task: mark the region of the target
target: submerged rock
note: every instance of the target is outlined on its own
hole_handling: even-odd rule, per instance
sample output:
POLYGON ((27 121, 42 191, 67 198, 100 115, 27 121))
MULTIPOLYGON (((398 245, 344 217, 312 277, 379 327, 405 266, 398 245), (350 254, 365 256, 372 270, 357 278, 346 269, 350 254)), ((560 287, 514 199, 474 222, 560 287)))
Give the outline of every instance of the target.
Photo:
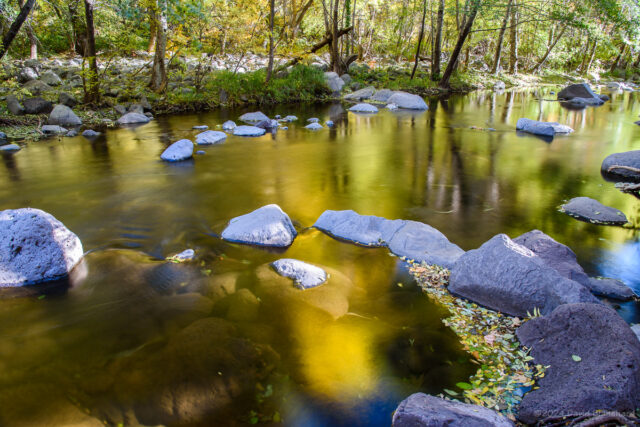
POLYGON ((423 98, 419 96, 404 92, 396 91, 393 95, 388 98, 387 102, 396 105, 399 109, 422 110, 427 110, 428 107, 423 98))
POLYGON ((544 314, 548 314, 561 304, 597 301, 583 285, 563 277, 553 268, 547 265, 544 260, 525 247, 514 242, 506 235, 498 234, 477 249, 469 251, 460 257, 452 268, 448 291, 490 308, 510 315, 523 317, 537 309, 544 314))
POLYGON ((624 301, 630 300, 637 296, 633 290, 618 279, 597 277, 595 278, 590 278, 587 286, 594 295, 624 301))
POLYGON ((210 145, 219 143, 225 140, 228 136, 224 132, 209 130, 196 135, 196 141, 195 141, 197 145, 210 145))
POLYGON ((605 178, 616 181, 640 182, 640 150, 631 151, 611 154, 604 159, 601 166, 601 173, 605 178))
POLYGON ((24 208, 13 210, 5 210, 0 212, 0 287, 12 287, 32 284, 59 279, 65 276, 79 263, 83 256, 83 249, 79 238, 59 221, 50 214, 38 209, 24 208))
POLYGON ((370 104, 366 103, 361 103, 353 106, 349 108, 349 111, 363 113, 376 113, 378 112, 378 108, 370 104))
POLYGON ((601 304, 581 304, 562 304, 548 316, 535 318, 527 322, 517 330, 517 336, 522 343, 531 349, 534 363, 549 366, 544 376, 538 380, 539 388, 524 395, 517 417, 526 424, 533 424, 542 419, 549 417, 594 413, 599 410, 608 411, 633 412, 640 404, 640 342, 627 324, 615 311, 601 304))
POLYGON ((560 211, 565 213, 577 219, 595 224, 608 225, 623 225, 628 222, 626 216, 620 210, 606 206, 595 200, 587 197, 576 197, 560 207, 560 211))
POLYGON ((392 427, 466 427, 470 426, 479 427, 511 427, 515 424, 499 413, 481 406, 468 404, 453 400, 448 400, 422 393, 415 393, 401 402, 394 413, 392 423, 392 427))
POLYGON ((133 112, 129 112, 121 116, 116 122, 116 123, 120 125, 133 124, 142 124, 150 122, 150 118, 143 114, 133 112))
POLYGON ((568 126, 560 124, 556 122, 545 122, 537 121, 525 118, 522 118, 517 121, 516 130, 525 132, 537 135, 554 137, 556 133, 567 134, 572 133, 574 130, 568 126))
POLYGON ((194 146, 193 142, 187 139, 183 139, 173 143, 168 147, 164 150, 160 157, 163 161, 174 162, 186 160, 193 156, 193 152, 194 146))
POLYGON ((252 137, 262 136, 266 133, 265 129, 254 126, 250 126, 242 125, 243 126, 238 126, 233 129, 233 135, 237 136, 252 137))
POLYGON ((309 289, 321 285, 327 281, 327 274, 322 268, 294 259, 280 259, 270 264, 280 276, 288 277, 293 280, 299 289, 309 289))
POLYGON ((267 116, 263 113, 259 111, 255 112, 252 112, 246 113, 240 116, 239 120, 252 123, 255 122, 260 122, 264 120, 269 120, 269 117, 267 116))
POLYGON ((223 239, 232 242, 262 246, 281 247, 286 247, 290 246, 297 235, 297 233, 290 219, 284 211, 277 205, 271 204, 260 208, 250 213, 232 219, 224 230, 221 235, 223 239))

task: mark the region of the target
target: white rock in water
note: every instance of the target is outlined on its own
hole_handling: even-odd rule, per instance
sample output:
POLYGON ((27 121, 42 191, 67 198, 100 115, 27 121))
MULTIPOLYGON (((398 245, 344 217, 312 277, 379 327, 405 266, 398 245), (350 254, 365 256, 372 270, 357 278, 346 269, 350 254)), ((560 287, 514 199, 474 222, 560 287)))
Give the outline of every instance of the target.
POLYGON ((305 126, 306 129, 313 130, 319 130, 324 128, 321 124, 317 123, 313 122, 315 123, 310 123, 309 125, 305 126))
POLYGON ((286 122, 290 122, 297 121, 298 119, 296 116, 292 115, 287 115, 287 116, 282 119, 282 120, 286 122))
POLYGON ((213 131, 209 130, 196 135, 196 144, 201 145, 209 145, 216 144, 223 141, 227 138, 227 134, 223 132, 219 131, 213 131))
POLYGON ((8 144, 0 146, 0 151, 9 152, 13 152, 18 151, 22 148, 20 146, 14 143, 10 144, 8 144))
POLYGON ((260 208, 248 214, 233 218, 222 233, 222 239, 233 242, 263 246, 280 247, 286 247, 290 246, 297 235, 297 233, 289 217, 282 210, 278 205, 272 204, 260 208))
POLYGON ((151 119, 145 115, 140 113, 130 112, 132 113, 127 113, 120 117, 116 122, 116 123, 120 125, 129 124, 139 124, 148 123, 151 119))
POLYGON ((239 119, 242 121, 247 122, 259 122, 265 120, 269 120, 269 117, 267 116, 263 113, 259 111, 257 112, 252 112, 243 114, 239 119))
POLYGON ((186 139, 182 139, 171 144, 161 155, 161 159, 165 161, 174 162, 186 160, 192 157, 193 153, 194 145, 190 140, 186 139))
POLYGON ((222 124, 222 129, 226 131, 230 131, 236 128, 236 123, 230 120, 228 120, 222 124))
POLYGON ((195 255, 195 250, 191 249, 187 249, 177 254, 167 257, 167 260, 177 262, 183 262, 188 261, 194 259, 195 255))
POLYGON ((50 214, 38 209, 27 208, 12 210, 5 210, 0 212, 0 287, 15 287, 59 279, 65 276, 79 263, 83 256, 83 249, 79 238, 50 214))
POLYGON ((259 128, 255 126, 248 126, 242 125, 237 127, 233 129, 233 135, 240 136, 245 136, 249 137, 254 136, 261 136, 265 134, 266 130, 262 128, 259 128))
POLYGON ((362 103, 354 105, 350 109, 349 107, 349 111, 363 113, 376 113, 378 112, 378 108, 370 104, 366 103, 362 103))
POLYGON ((196 125, 198 126, 193 126, 192 129, 197 130, 204 130, 208 129, 208 126, 206 125, 196 125))
POLYGON ((280 259, 270 264, 275 270, 275 271, 282 276, 293 279, 296 285, 300 289, 307 289, 316 287, 326 282, 328 275, 322 268, 294 259, 280 259))
POLYGON ((392 111, 398 109, 398 106, 394 104, 387 104, 385 108, 392 111))
POLYGON ((405 92, 397 91, 386 101, 390 104, 395 104, 399 108, 403 109, 418 110, 427 110, 428 108, 423 98, 417 95, 411 94, 405 92))

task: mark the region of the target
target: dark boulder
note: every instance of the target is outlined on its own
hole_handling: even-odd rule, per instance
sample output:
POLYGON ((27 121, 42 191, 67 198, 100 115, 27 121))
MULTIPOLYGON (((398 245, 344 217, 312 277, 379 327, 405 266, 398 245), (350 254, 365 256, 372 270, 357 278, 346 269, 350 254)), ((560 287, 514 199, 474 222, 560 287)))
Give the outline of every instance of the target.
POLYGON ((619 181, 632 182, 640 182, 640 150, 631 151, 611 154, 604 159, 601 166, 601 173, 605 179, 617 182, 619 181))
POLYGON ((530 348, 535 363, 550 366, 539 381, 539 388, 526 394, 519 408, 518 417, 524 423, 531 424, 548 417, 593 413, 598 410, 626 412, 633 412, 640 404, 640 342, 625 321, 613 310, 602 304, 564 304, 547 316, 530 320, 517 330, 517 335, 522 344, 530 348))
POLYGON ((583 83, 569 85, 557 94, 557 99, 567 100, 571 100, 574 98, 581 98, 585 100, 589 100, 589 103, 595 105, 600 105, 605 102, 596 94, 592 90, 588 84, 583 83))
POLYGON ((11 114, 16 115, 21 115, 25 114, 25 110, 24 108, 19 102, 15 96, 11 95, 10 95, 6 97, 7 108, 11 114))
POLYGON ((609 278, 593 277, 595 278, 590 278, 589 283, 587 286, 593 294, 599 296, 617 300, 625 301, 633 299, 636 295, 634 291, 620 280, 609 278))
POLYGON ((480 427, 510 427, 514 424, 502 415, 490 409, 453 400, 447 400, 422 393, 415 393, 401 402, 394 413, 392 427, 417 427, 421 426, 436 427, 465 427, 469 426, 480 427))
POLYGON ((75 107, 78 103, 78 101, 71 95, 67 93, 63 92, 59 94, 58 103, 66 106, 71 108, 75 107))
POLYGON ((52 102, 51 102, 39 97, 34 97, 32 98, 28 98, 23 101, 24 110, 26 114, 49 114, 53 110, 53 106, 52 102))
POLYGON ((560 211, 582 221, 603 225, 623 225, 628 222, 626 216, 620 210, 606 206, 595 200, 587 197, 576 197, 560 207, 560 211))
POLYGON ((597 302, 588 289, 576 282, 563 277, 540 257, 525 247, 513 242, 507 235, 501 234, 495 236, 479 248, 467 252, 458 259, 452 269, 448 289, 454 294, 510 315, 523 317, 537 309, 544 314, 548 314, 561 304, 581 302, 597 302))

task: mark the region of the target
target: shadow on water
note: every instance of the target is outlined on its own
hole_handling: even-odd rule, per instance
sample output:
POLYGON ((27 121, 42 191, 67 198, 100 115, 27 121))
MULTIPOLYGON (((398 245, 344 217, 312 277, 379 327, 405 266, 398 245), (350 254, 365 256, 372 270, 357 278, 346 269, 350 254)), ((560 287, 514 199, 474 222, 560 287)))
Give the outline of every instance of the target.
MULTIPOLYGON (((249 110, 226 110, 161 118, 143 126, 112 130, 92 142, 80 137, 34 143, 0 163, 0 179, 20 183, 0 187, 1 209, 31 205, 50 212, 81 237, 87 254, 85 276, 71 285, 63 283, 29 289, 30 295, 0 300, 0 370, 0 425, 64 425, 99 420, 108 424, 227 425, 282 419, 286 425, 387 425, 398 401, 415 391, 438 393, 464 380, 475 370, 452 332, 440 320, 448 314, 421 294, 400 263, 383 249, 364 248, 340 242, 310 227, 325 209, 353 209, 359 213, 423 221, 440 230, 465 250, 474 249, 499 232, 515 237, 536 227, 572 248, 588 274, 618 277, 640 292, 637 230, 598 226, 574 220, 556 210, 565 200, 584 195, 624 211, 634 224, 640 220, 636 198, 620 192, 600 176, 600 162, 609 154, 636 148, 635 93, 619 94, 602 107, 571 112, 556 102, 544 102, 550 88, 545 88, 532 92, 479 93, 428 100, 429 111, 416 113, 382 111, 372 116, 354 115, 341 104, 278 106, 264 113, 299 116, 289 129, 256 138, 228 137, 224 144, 204 148, 207 154, 185 163, 165 164, 157 158, 170 143, 181 138, 195 139, 192 126, 206 124, 210 129, 249 110), (287 212, 300 232, 293 245, 281 253, 222 241, 218 236, 231 218, 275 202, 287 212), (328 284, 303 292, 271 270, 269 263, 282 257, 300 259, 323 267, 331 274, 328 284), (513 131, 520 116, 572 125, 576 133, 549 142, 513 131), (196 249, 196 259, 186 264, 167 263, 162 259, 188 248, 196 249), (335 127, 314 132, 304 128, 308 117, 334 121, 335 127)), ((640 321, 636 303, 621 304, 618 311, 629 321, 640 321)))

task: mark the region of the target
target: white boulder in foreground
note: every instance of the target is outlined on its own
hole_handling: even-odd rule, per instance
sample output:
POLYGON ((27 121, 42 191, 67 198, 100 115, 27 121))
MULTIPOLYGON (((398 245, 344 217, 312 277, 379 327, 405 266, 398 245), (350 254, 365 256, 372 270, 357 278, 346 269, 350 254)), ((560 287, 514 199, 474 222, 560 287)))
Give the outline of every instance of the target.
POLYGON ((165 161, 174 162, 186 160, 192 157, 193 153, 194 145, 190 140, 186 139, 182 139, 171 144, 161 155, 161 159, 165 161))
POLYGON ((316 287, 326 282, 328 275, 322 268, 294 259, 280 259, 270 264, 275 271, 282 276, 292 279, 295 283, 296 287, 303 290, 316 287))
POLYGON ((248 214, 233 218, 222 233, 222 239, 232 242, 262 246, 277 247, 286 247, 290 246, 297 235, 297 233, 290 219, 284 211, 277 205, 271 204, 260 208, 248 214))
POLYGON ((0 287, 16 287, 59 279, 65 276, 79 263, 83 256, 83 249, 79 238, 59 221, 50 214, 38 209, 27 208, 12 210, 5 210, 0 212, 0 287))

